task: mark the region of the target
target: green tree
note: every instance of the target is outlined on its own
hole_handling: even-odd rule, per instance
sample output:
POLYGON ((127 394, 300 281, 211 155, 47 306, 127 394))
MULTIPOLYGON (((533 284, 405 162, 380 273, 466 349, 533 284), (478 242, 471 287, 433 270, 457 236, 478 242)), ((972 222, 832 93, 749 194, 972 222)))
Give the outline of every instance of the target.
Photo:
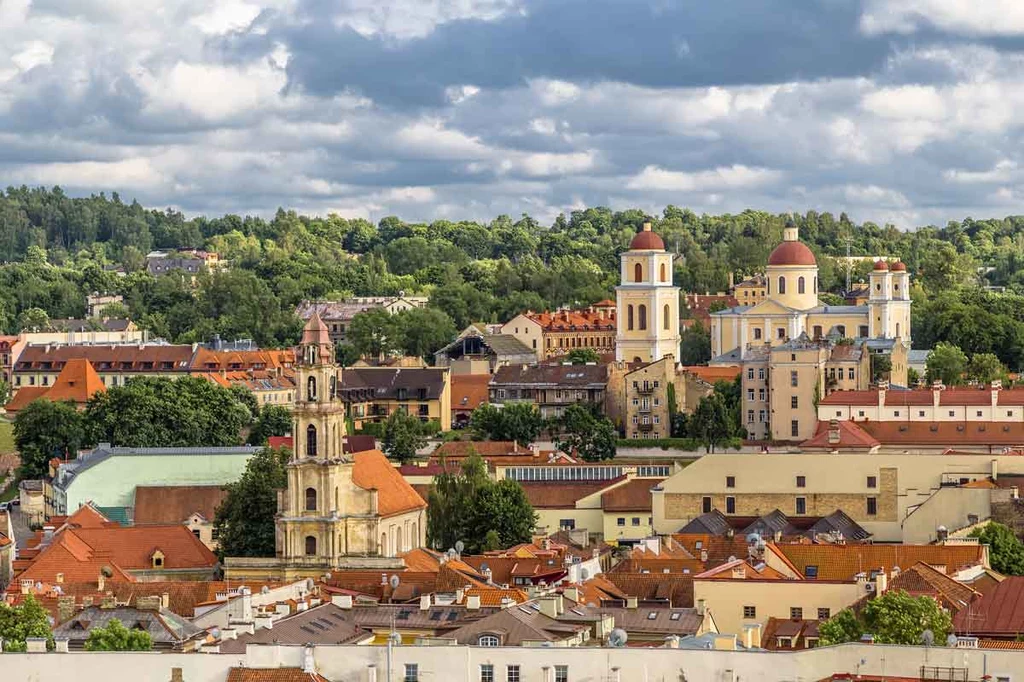
POLYGON ((85 427, 82 415, 71 401, 56 402, 37 398, 18 412, 14 421, 14 440, 21 458, 20 475, 21 479, 32 479, 46 476, 48 472, 48 462, 52 457, 74 459, 79 448, 85 444, 85 427))
POLYGON ((574 365, 578 364, 597 363, 599 362, 599 357, 596 351, 592 348, 577 348, 570 351, 567 356, 566 360, 574 365))
POLYGON ((255 454, 248 462, 239 480, 226 486, 227 494, 215 513, 214 528, 218 535, 218 552, 220 556, 253 557, 271 557, 275 555, 275 518, 277 507, 277 490, 288 487, 285 466, 290 456, 287 450, 274 450, 267 448, 255 454))
POLYGON ((387 456, 403 464, 415 459, 417 450, 423 447, 427 441, 424 425, 420 420, 403 409, 396 409, 389 416, 384 426, 384 435, 382 441, 382 449, 387 456))
POLYGON ((270 437, 277 436, 285 436, 290 434, 292 429, 292 418, 290 410, 282 406, 266 404, 260 409, 259 415, 253 424, 249 434, 248 443, 254 445, 266 445, 270 437))
POLYGON ((711 346, 710 335, 699 322, 696 322, 682 332, 679 355, 681 365, 696 365, 707 364, 711 358, 711 346))
POLYGON ((716 391, 709 395, 702 398, 693 412, 686 420, 687 436, 696 439, 705 446, 706 451, 710 453, 715 451, 716 447, 737 435, 738 425, 738 419, 734 412, 730 410, 725 399, 722 394, 716 391))
POLYGON ((1005 575, 1019 576, 1024 574, 1024 545, 1008 526, 994 522, 990 522, 983 527, 972 530, 968 537, 977 538, 981 544, 988 545, 990 562, 993 569, 1005 575))
POLYGON ((875 642, 883 644, 914 645, 922 644, 924 630, 931 630, 935 642, 943 642, 952 630, 952 622, 949 614, 943 610, 933 598, 924 595, 915 597, 902 590, 890 590, 870 600, 858 615, 845 608, 819 627, 821 645, 829 645, 858 640, 864 632, 873 635, 875 642))
POLYGON ((529 444, 536 440, 543 427, 543 421, 536 407, 531 403, 512 402, 499 407, 485 403, 476 408, 471 416, 470 427, 476 437, 488 440, 505 441, 513 441, 525 445, 529 444))
POLYGON ((432 363, 434 358, 434 352, 446 345, 456 336, 456 330, 451 318, 443 311, 433 308, 412 308, 395 315, 402 342, 402 349, 406 355, 420 357, 432 363))
POLYGON ((250 407, 240 402, 238 393, 199 377, 184 377, 177 379, 150 377, 138 377, 130 380, 123 386, 113 387, 92 397, 87 405, 85 418, 92 442, 109 442, 120 446, 141 447, 237 446, 241 441, 241 432, 251 419, 250 407))
POLYGON ((362 356, 376 358, 396 353, 402 349, 404 342, 402 327, 397 316, 393 315, 383 308, 373 308, 354 315, 346 335, 351 344, 362 356))
POLYGON ((878 353, 870 355, 870 364, 872 375, 872 381, 875 382, 888 377, 892 369, 891 356, 878 353))
POLYGON ((945 343, 938 343, 928 355, 926 359, 926 380, 930 383, 940 380, 944 385, 951 386, 963 383, 964 375, 967 369, 968 363, 967 357, 959 347, 945 343))
POLYGON ((33 307, 22 311, 18 316, 16 323, 17 331, 28 331, 33 332, 46 331, 50 329, 50 318, 46 311, 37 307, 33 307))
POLYGON ((508 478, 496 483, 488 476, 486 463, 474 452, 464 460, 460 471, 449 471, 437 476, 428 496, 428 518, 427 525, 428 545, 442 551, 454 547, 457 542, 462 541, 465 553, 475 553, 508 547, 523 542, 529 542, 536 524, 536 515, 519 484, 508 478))
POLYGON ((0 641, 3 645, 3 652, 24 652, 26 648, 26 639, 32 637, 43 637, 47 639, 47 649, 53 649, 54 644, 47 613, 32 595, 27 595, 20 606, 12 606, 0 601, 0 641))
POLYGON ((992 353, 975 353, 970 360, 967 371, 969 377, 981 383, 986 384, 996 380, 1004 380, 1007 376, 1007 371, 1005 367, 996 355, 992 353))
POLYGON ((85 650, 90 651, 147 651, 152 649, 152 639, 148 632, 135 629, 128 629, 117 619, 111 619, 105 627, 96 627, 91 630, 85 644, 85 650))
POLYGON ((588 462, 594 462, 615 458, 617 433, 611 421, 604 417, 596 416, 592 410, 585 405, 577 403, 567 407, 559 421, 562 433, 558 436, 555 442, 557 448, 571 455, 577 456, 588 462))

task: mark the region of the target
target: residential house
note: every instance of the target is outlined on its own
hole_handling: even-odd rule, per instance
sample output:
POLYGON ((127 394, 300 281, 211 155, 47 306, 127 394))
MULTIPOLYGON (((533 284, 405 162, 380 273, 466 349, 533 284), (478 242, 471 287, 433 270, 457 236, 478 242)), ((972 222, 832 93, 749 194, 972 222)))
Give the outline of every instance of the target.
POLYGON ((195 349, 189 345, 165 345, 161 344, 131 345, 106 344, 102 345, 28 345, 22 350, 15 363, 13 372, 15 395, 23 387, 48 387, 54 382, 66 364, 74 360, 87 360, 106 386, 120 386, 133 376, 161 376, 174 377, 187 376, 191 371, 191 365, 195 349))
POLYGON ((114 304, 123 304, 124 300, 120 294, 102 294, 94 292, 87 295, 86 300, 87 317, 96 318, 102 317, 105 309, 114 304))
POLYGON ((182 524, 210 549, 215 550, 217 546, 217 538, 213 527, 217 508, 227 496, 226 486, 218 485, 184 486, 172 486, 148 485, 135 487, 133 511, 133 521, 136 526, 153 525, 182 524))
POLYGON ((451 376, 451 402, 452 424, 453 428, 463 428, 468 427, 473 411, 478 407, 488 402, 490 374, 453 374, 451 376))
MULTIPOLYGON (((41 399, 53 402, 69 401, 74 402, 78 409, 83 409, 93 395, 106 391, 106 386, 89 361, 83 358, 68 359, 51 385, 25 386, 18 390, 11 401, 5 407, 5 411, 10 414, 15 414, 32 402, 41 399)), ((48 377, 44 376, 44 381, 48 381, 48 377)))
POLYGON ((179 271, 191 276, 192 280, 203 270, 206 264, 203 258, 176 256, 162 252, 151 252, 146 259, 146 267, 148 274, 156 276, 164 275, 179 271))
POLYGON ((959 635, 1002 641, 1019 641, 1021 633, 1024 632, 1024 577, 1016 576, 1008 576, 986 594, 974 597, 953 616, 954 631, 959 635))
POLYGON ((765 276, 761 274, 755 274, 737 283, 731 289, 732 296, 737 300, 736 305, 755 305, 765 299, 767 295, 767 280, 765 276))
POLYGON ((539 362, 567 354, 576 348, 590 348, 600 355, 615 352, 616 321, 615 302, 606 299, 586 308, 574 310, 566 309, 549 312, 539 312, 527 311, 516 316, 501 327, 501 334, 513 336, 537 355, 535 361, 539 362))
POLYGON ((491 375, 498 367, 511 364, 530 364, 538 361, 537 350, 529 347, 513 335, 501 333, 497 334, 485 334, 476 327, 471 326, 452 342, 435 352, 435 366, 450 368, 453 376, 466 375, 491 375))
POLYGON ((450 431, 452 423, 451 405, 451 373, 445 368, 358 367, 346 369, 341 375, 339 395, 344 403, 346 414, 356 429, 361 429, 365 423, 383 423, 393 411, 401 409, 425 422, 436 421, 442 431, 450 431))
POLYGON ((0 511, 0 592, 3 592, 10 582, 13 576, 14 570, 13 564, 16 552, 14 531, 11 517, 9 513, 5 511, 0 511))
POLYGON ((39 479, 33 480, 21 480, 18 484, 18 493, 19 511, 29 526, 42 525, 45 517, 44 481, 39 479))
POLYGON ((207 639, 207 632, 186 619, 163 607, 159 596, 139 599, 136 607, 116 606, 112 599, 106 600, 103 605, 88 607, 54 628, 54 638, 68 640, 69 650, 84 650, 92 630, 106 627, 116 619, 128 630, 141 631, 148 634, 154 651, 194 651, 207 639))
POLYGON ((499 368, 492 377, 489 386, 489 402, 497 405, 514 402, 524 402, 535 405, 544 419, 560 417, 568 405, 582 403, 602 409, 606 398, 606 390, 608 381, 606 367, 596 364, 576 365, 565 364, 511 365, 499 368))

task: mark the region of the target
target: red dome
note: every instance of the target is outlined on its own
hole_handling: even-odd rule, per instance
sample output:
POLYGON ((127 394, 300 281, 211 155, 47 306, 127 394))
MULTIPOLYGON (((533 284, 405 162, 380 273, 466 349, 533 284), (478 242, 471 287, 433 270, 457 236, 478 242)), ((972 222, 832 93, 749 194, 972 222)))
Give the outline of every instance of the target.
POLYGON ((649 226, 645 225, 644 230, 636 234, 632 240, 629 247, 630 250, 665 250, 665 244, 660 236, 650 230, 649 226))
POLYGON ((890 269, 893 271, 905 272, 907 269, 906 265, 902 261, 898 261, 892 265, 890 269))
POLYGON ((887 262, 883 260, 879 260, 875 262, 873 269, 876 271, 888 271, 889 267, 887 262))
POLYGON ((775 248, 770 255, 768 261, 768 265, 773 266, 816 266, 816 259, 812 251, 804 244, 798 241, 784 241, 775 248))

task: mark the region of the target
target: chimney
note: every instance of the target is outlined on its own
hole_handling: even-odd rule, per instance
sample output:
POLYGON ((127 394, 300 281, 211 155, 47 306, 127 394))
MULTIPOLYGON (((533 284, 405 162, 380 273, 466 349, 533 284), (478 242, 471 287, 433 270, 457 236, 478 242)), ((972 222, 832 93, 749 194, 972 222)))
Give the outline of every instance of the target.
POLYGON ((706 549, 702 549, 700 553, 700 559, 702 563, 706 563, 708 560, 708 553, 706 549))
POLYGON ((696 610, 697 614, 703 616, 705 612, 706 608, 706 604, 705 599, 701 598, 696 600, 696 610))
POLYGON ((480 609, 481 604, 480 595, 470 595, 466 597, 466 609, 475 611, 480 609))
POLYGON ((431 605, 431 594, 425 594, 420 596, 420 604, 419 606, 421 611, 425 611, 430 609, 431 605))
POLYGON ((757 624, 746 624, 744 627, 744 642, 747 649, 761 648, 761 626, 758 622, 757 624))
POLYGON ((102 572, 98 576, 97 583, 98 591, 103 591, 105 587, 105 577, 102 572))
POLYGON ((161 596, 161 608, 169 609, 169 593, 163 593, 161 596))
POLYGON ((884 569, 879 570, 875 579, 875 591, 876 595, 882 595, 886 590, 888 577, 884 569))
POLYGON ((273 619, 272 615, 258 615, 253 618, 255 629, 259 629, 264 628, 269 630, 273 628, 273 619))
POLYGON ((62 596, 58 598, 58 623, 62 623, 68 621, 73 617, 75 609, 75 596, 62 596))
POLYGON ((731 292, 734 290, 735 282, 735 278, 734 274, 731 270, 728 274, 728 291, 731 292))
POLYGON ((159 611, 162 604, 162 596, 155 595, 151 596, 140 597, 136 599, 136 607, 138 610, 151 611, 159 611))
POLYGON ((637 597, 633 596, 628 596, 626 602, 626 607, 630 609, 636 609, 638 606, 638 601, 637 597))
POLYGON ((47 637, 26 637, 26 653, 45 653, 47 649, 47 637))
POLYGON ((171 669, 171 677, 170 682, 184 682, 183 673, 182 668, 176 667, 171 669))
POLYGON ((113 609, 117 606, 116 602, 116 598, 112 595, 108 594, 103 597, 101 601, 101 609, 113 609))
POLYGON ((460 587, 456 589, 456 600, 455 598, 456 603, 461 603, 465 596, 465 592, 464 588, 460 587))
POLYGON ((560 595, 546 595, 538 599, 541 613, 551 618, 556 618, 563 613, 562 604, 562 599, 560 595))
POLYGON ((996 379, 991 382, 991 406, 994 410, 998 405, 998 399, 999 393, 1001 389, 1001 380, 996 379))
POLYGON ((482 569, 481 573, 485 577, 487 584, 493 584, 492 578, 493 574, 491 569, 489 567, 482 569))
POLYGON ((303 673, 311 675, 316 673, 316 668, 314 658, 314 646, 306 646, 304 651, 303 662, 303 673))
POLYGON ((998 480, 998 459, 991 459, 991 472, 990 476, 993 481, 998 480))
POLYGON ((574 586, 566 587, 563 592, 563 596, 573 602, 578 603, 580 602, 580 596, 578 588, 574 586))
POLYGON ((840 426, 838 420, 834 419, 829 421, 828 438, 828 445, 838 445, 841 440, 841 435, 840 426))

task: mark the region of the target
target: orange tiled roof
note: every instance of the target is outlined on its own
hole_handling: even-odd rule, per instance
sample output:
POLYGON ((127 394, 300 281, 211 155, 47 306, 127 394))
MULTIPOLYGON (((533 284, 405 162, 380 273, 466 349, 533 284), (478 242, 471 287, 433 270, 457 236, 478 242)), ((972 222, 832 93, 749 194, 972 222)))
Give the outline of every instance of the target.
POLYGON ((302 668, 287 668, 283 667, 275 668, 259 668, 238 667, 229 669, 227 682, 331 682, 319 674, 303 672, 302 668))
POLYGON ((464 591, 464 599, 460 604, 465 603, 468 597, 472 596, 476 596, 480 597, 480 605, 485 607, 489 606, 494 607, 504 606, 504 600, 509 599, 518 604, 524 603, 529 600, 529 595, 523 590, 510 588, 506 589, 498 587, 485 587, 481 588, 475 587, 464 591))
POLYGON ((536 313, 527 313, 528 318, 538 323, 545 332, 616 330, 615 309, 609 309, 605 313, 588 310, 570 310, 536 313))
POLYGON ((458 410, 471 411, 488 400, 488 384, 491 378, 489 374, 481 375, 451 375, 451 410, 458 410))
POLYGON ((824 421, 819 421, 814 436, 800 444, 804 448, 823 448, 831 450, 854 449, 871 449, 880 445, 879 441, 862 429, 857 423, 846 420, 841 420, 836 423, 839 435, 839 442, 831 442, 829 436, 830 422, 824 421))
POLYGON ((185 486, 136 486, 134 501, 134 523, 139 525, 150 524, 169 524, 182 523, 195 513, 199 513, 206 521, 213 522, 216 509, 226 496, 226 489, 222 486, 213 485, 185 486))
POLYGON ((817 580, 849 581, 858 573, 879 569, 890 573, 895 565, 905 569, 919 562, 942 568, 946 574, 951 574, 963 568, 981 564, 985 556, 983 545, 895 545, 861 544, 847 545, 779 544, 769 543, 770 550, 788 559, 801 575, 806 575, 806 566, 817 566, 817 580))
POLYGON ((425 501, 391 464, 379 449, 354 453, 353 483, 366 490, 376 489, 378 493, 378 511, 381 516, 389 516, 427 507, 425 501))
POLYGON ((23 409, 29 404, 37 399, 44 398, 49 391, 49 387, 39 386, 26 386, 18 389, 11 401, 5 406, 5 410, 9 413, 15 413, 23 409))
POLYGON ((96 393, 106 391, 106 387, 90 362, 84 358, 72 358, 66 362, 52 385, 48 388, 28 386, 18 390, 14 398, 6 407, 8 412, 15 412, 23 408, 29 403, 36 399, 42 398, 53 401, 72 401, 82 406, 96 393))
POLYGON ((693 576, 697 579, 734 580, 787 580, 791 578, 776 570, 764 564, 760 564, 760 569, 744 559, 737 559, 693 576))
POLYGON ((295 363, 295 353, 294 349, 274 350, 260 350, 216 351, 199 346, 192 361, 192 370, 197 371, 213 371, 263 369, 278 369, 291 368, 295 363))
POLYGON ((1024 641, 1011 640, 979 639, 978 646, 983 649, 1021 650, 1024 650, 1024 641))
POLYGON ((593 481, 522 481, 520 484, 530 504, 536 508, 561 508, 568 509, 575 508, 576 503, 583 498, 601 491, 622 481, 623 477, 613 479, 593 481))
POLYGON ((734 381, 741 372, 741 366, 706 366, 692 365, 680 367, 682 371, 689 373, 697 377, 710 384, 714 384, 719 381, 734 381))

